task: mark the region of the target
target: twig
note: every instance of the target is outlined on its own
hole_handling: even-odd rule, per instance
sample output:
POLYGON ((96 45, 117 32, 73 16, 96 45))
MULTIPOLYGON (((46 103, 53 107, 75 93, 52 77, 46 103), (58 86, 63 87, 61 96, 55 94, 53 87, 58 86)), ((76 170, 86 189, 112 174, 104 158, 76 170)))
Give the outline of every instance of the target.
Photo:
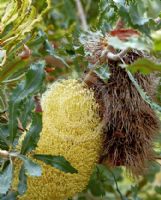
POLYGON ((8 84, 18 81, 24 77, 25 75, 25 73, 24 73, 19 76, 13 79, 9 79, 2 82, 4 84, 8 84))
POLYGON ((121 52, 117 54, 113 54, 112 52, 108 52, 107 55, 107 59, 113 60, 116 61, 121 60, 127 53, 130 49, 131 48, 127 48, 121 51, 121 52))
POLYGON ((118 184, 116 178, 114 174, 111 170, 109 170, 112 175, 113 176, 116 187, 116 189, 120 196, 121 200, 124 200, 124 198, 118 186, 118 184))
POLYGON ((88 30, 88 26, 85 13, 82 5, 81 0, 75 0, 75 1, 77 8, 79 17, 81 22, 82 28, 85 32, 86 31, 88 30))

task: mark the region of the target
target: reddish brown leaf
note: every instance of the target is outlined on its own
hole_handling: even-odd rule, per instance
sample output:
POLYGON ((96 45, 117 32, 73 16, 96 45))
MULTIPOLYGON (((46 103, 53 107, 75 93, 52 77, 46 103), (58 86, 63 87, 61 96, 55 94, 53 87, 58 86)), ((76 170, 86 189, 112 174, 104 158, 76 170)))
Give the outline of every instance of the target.
POLYGON ((137 37, 140 35, 138 31, 133 29, 116 29, 110 32, 110 34, 111 36, 116 37, 117 37, 121 40, 126 40, 130 37, 132 36, 137 37))

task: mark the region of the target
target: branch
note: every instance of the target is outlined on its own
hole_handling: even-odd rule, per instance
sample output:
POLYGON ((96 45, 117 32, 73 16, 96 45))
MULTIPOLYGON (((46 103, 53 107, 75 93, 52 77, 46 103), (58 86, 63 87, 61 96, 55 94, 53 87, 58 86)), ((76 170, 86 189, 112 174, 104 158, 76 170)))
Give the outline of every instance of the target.
POLYGON ((82 28, 85 32, 86 31, 88 30, 88 26, 85 13, 82 5, 81 0, 75 0, 75 1, 77 8, 79 17, 81 22, 82 28))
POLYGON ((9 152, 5 150, 0 150, 0 157, 4 158, 8 158, 9 156, 9 152))
POLYGON ((16 157, 21 153, 17 152, 10 152, 5 150, 1 150, 0 148, 0 157, 4 159, 11 159, 11 157, 16 157))
POLYGON ((114 61, 118 61, 122 59, 120 58, 123 58, 127 53, 128 51, 129 53, 130 48, 127 48, 121 51, 121 52, 117 54, 113 54, 112 52, 108 52, 107 55, 107 59, 113 60, 114 61))

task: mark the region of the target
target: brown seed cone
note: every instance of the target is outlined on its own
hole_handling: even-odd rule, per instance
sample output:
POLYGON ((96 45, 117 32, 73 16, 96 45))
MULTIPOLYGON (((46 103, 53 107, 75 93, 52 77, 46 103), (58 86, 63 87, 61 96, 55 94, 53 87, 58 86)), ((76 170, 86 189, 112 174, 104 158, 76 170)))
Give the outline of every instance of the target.
MULTIPOLYGON (((119 62, 109 60, 108 63, 111 75, 106 85, 102 80, 102 85, 98 84, 93 85, 88 83, 89 81, 85 81, 89 87, 94 89, 96 98, 100 104, 101 110, 101 116, 104 122, 104 140, 103 147, 104 151, 101 160, 101 162, 107 163, 108 165, 115 166, 125 166, 129 172, 136 176, 144 173, 147 167, 147 163, 154 160, 153 141, 159 131, 159 121, 156 114, 146 102, 142 98, 129 78, 125 70, 118 66, 119 62)), ((135 73, 135 78, 143 89, 146 91, 149 96, 154 97, 155 85, 154 75, 150 75, 146 76, 139 73, 135 73)), ((123 59, 125 63, 129 63, 133 62, 143 55, 139 52, 132 51, 127 54, 123 59)), ((99 81, 101 80, 97 77, 99 81)))
MULTIPOLYGON (((105 112, 106 108, 104 102, 107 100, 103 98, 106 98, 107 90, 107 84, 94 72, 90 70, 86 70, 84 73, 83 81, 85 82, 90 89, 93 89, 96 101, 99 105, 99 113, 102 119, 106 119, 105 116, 106 115, 105 112)), ((104 122, 105 125, 108 122, 104 122)))

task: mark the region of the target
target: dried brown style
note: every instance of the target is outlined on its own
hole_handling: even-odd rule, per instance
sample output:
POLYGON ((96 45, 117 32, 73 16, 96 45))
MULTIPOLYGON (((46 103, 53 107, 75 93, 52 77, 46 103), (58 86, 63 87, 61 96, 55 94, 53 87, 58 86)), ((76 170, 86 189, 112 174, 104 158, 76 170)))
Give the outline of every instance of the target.
MULTIPOLYGON (((158 119, 155 112, 152 109, 142 98, 133 84, 129 78, 125 70, 119 67, 120 61, 112 61, 108 60, 109 70, 111 74, 109 79, 107 83, 103 82, 94 72, 90 72, 90 76, 85 76, 85 81, 89 87, 94 89, 95 93, 95 97, 100 105, 100 111, 101 115, 104 125, 104 134, 103 153, 101 158, 101 162, 105 163, 112 166, 125 166, 129 172, 136 176, 144 173, 146 170, 148 162, 154 160, 153 141, 159 131, 159 126, 158 119)), ((154 97, 154 93, 155 89, 154 79, 153 75, 146 76, 139 73, 136 73, 134 77, 138 82, 142 88, 146 91, 149 96, 154 97)), ((128 53, 121 59, 127 64, 132 63, 140 57, 143 56, 141 52, 133 51, 128 53)))

